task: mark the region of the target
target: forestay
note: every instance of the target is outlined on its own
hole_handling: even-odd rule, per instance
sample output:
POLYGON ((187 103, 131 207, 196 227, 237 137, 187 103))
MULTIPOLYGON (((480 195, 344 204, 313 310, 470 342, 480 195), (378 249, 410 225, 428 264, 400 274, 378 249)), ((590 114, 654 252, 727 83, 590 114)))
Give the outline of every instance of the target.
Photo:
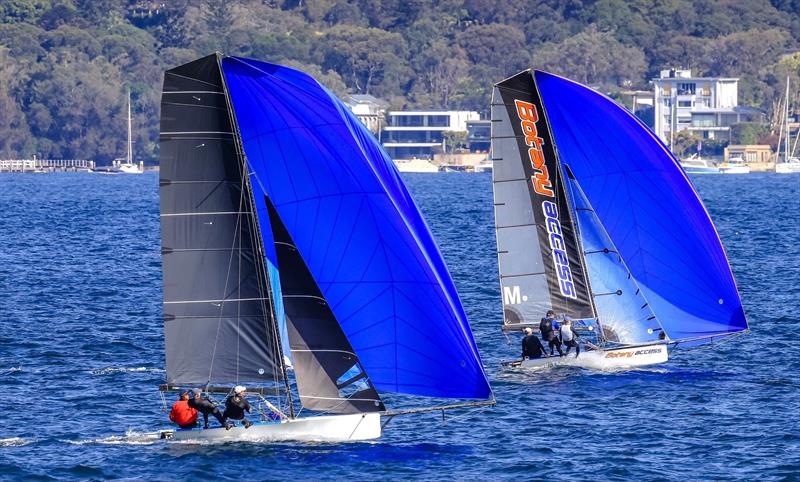
MULTIPOLYGON (((492 395, 461 303, 434 240, 392 163, 371 134, 335 96, 306 74, 276 65, 231 57, 223 60, 222 67, 231 98, 256 193, 269 199, 309 272, 376 389, 439 397, 488 398, 492 395)), ((268 217, 265 205, 258 200, 259 220, 268 217)))
POLYGON ((697 193, 674 157, 663 144, 641 121, 610 99, 584 86, 551 74, 537 71, 535 77, 561 160, 569 166, 602 225, 606 230, 669 338, 675 340, 722 335, 747 330, 747 322, 726 255, 714 226, 697 193))

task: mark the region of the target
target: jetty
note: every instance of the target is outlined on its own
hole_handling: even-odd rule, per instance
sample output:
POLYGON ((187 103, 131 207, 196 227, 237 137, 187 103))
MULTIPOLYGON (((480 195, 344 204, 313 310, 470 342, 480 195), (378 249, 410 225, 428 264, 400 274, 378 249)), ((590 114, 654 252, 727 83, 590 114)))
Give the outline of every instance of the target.
POLYGON ((23 173, 26 172, 36 173, 51 172, 66 172, 89 171, 95 169, 95 162, 90 160, 80 159, 20 159, 0 160, 0 173, 17 172, 23 173))

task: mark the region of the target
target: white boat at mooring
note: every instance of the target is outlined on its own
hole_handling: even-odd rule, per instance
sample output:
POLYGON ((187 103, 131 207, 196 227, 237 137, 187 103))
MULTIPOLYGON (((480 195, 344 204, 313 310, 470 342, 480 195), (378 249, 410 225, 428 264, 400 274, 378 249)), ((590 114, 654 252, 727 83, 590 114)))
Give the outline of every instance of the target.
POLYGON ((721 169, 711 164, 709 160, 701 158, 699 155, 695 154, 688 158, 680 160, 680 165, 687 174, 719 174, 721 169))
POLYGON ((162 438, 178 441, 352 441, 378 438, 385 423, 398 414, 495 404, 470 327, 453 282, 431 234, 394 165, 372 135, 338 98, 307 74, 283 66, 215 54, 166 71, 161 103, 160 192, 166 380, 161 393, 197 388, 208 394, 228 394, 234 385, 247 384, 255 412, 252 426, 169 429, 161 431, 162 438), (464 402, 394 411, 385 408, 381 391, 464 402))
POLYGON ((742 305, 722 244, 708 214, 678 160, 641 121, 611 99, 583 85, 546 72, 526 70, 495 85, 492 97, 492 151, 495 217, 504 331, 538 329, 541 318, 551 309, 574 320, 583 338, 595 348, 581 350, 581 354, 505 362, 505 366, 535 367, 564 365, 600 369, 614 369, 666 363, 672 347, 713 342, 749 330, 742 305))

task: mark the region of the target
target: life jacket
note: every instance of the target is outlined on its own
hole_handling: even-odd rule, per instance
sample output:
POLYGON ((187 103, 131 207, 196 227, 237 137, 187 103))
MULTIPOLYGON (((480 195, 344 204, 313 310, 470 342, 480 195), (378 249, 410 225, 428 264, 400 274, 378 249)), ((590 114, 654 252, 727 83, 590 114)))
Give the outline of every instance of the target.
POLYGON ((177 425, 182 426, 188 425, 196 422, 198 411, 188 405, 188 401, 182 400, 178 400, 173 406, 169 416, 170 420, 176 423, 177 425))

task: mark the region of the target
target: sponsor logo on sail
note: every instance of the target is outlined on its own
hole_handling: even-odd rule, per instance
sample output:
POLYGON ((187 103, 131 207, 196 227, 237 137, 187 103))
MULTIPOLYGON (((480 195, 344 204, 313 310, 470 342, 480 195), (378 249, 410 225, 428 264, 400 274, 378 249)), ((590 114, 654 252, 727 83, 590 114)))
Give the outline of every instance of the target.
POLYGON ((559 282, 559 286, 561 294, 574 299, 577 295, 566 249, 566 245, 563 237, 556 204, 550 201, 543 201, 542 207, 545 218, 546 227, 549 234, 549 243, 551 250, 556 272, 559 282))
POLYGON ((554 193, 548 170, 545 161, 544 154, 542 149, 543 139, 539 137, 536 124, 539 119, 538 111, 535 105, 531 103, 515 99, 515 105, 522 129, 526 145, 529 147, 528 154, 532 168, 534 172, 531 178, 534 190, 538 194, 550 197, 554 197, 554 193))
POLYGON ((525 295, 522 295, 519 286, 503 286, 503 294, 504 304, 507 305, 520 304, 527 301, 529 296, 525 295))
POLYGON ((663 348, 653 348, 647 349, 633 351, 617 352, 609 352, 606 354, 606 358, 630 358, 634 356, 656 354, 661 352, 663 348))

